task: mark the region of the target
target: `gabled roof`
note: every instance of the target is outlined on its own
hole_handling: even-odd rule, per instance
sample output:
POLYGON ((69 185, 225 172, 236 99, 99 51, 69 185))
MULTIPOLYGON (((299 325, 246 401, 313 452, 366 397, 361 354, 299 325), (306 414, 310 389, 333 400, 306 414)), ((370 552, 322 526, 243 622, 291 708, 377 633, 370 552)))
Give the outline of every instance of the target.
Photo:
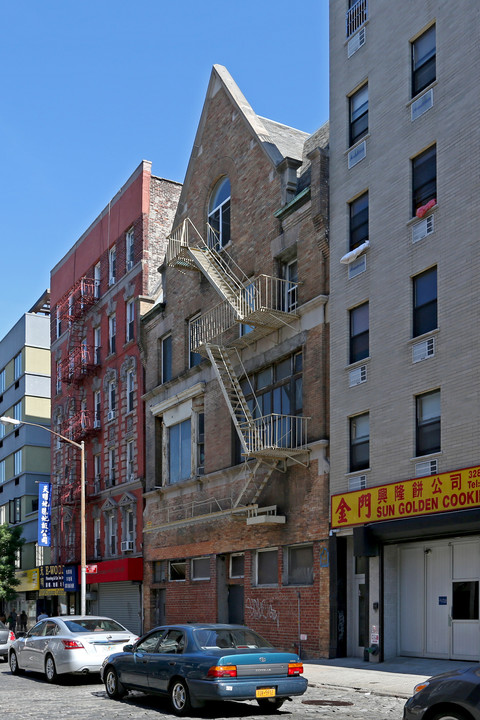
POLYGON ((225 67, 217 64, 213 66, 204 104, 178 205, 177 216, 182 216, 186 194, 188 193, 189 182, 197 155, 202 144, 202 138, 210 105, 220 89, 224 90, 231 102, 233 107, 241 116, 252 135, 256 139, 275 169, 287 157, 302 162, 303 148, 309 134, 262 117, 256 114, 225 67))

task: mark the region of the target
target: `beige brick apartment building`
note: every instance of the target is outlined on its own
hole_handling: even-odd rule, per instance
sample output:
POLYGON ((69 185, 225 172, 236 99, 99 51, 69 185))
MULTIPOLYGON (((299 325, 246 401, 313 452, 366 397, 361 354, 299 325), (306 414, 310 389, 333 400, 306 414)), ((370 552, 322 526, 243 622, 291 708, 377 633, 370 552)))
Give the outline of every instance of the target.
POLYGON ((330 300, 331 354, 331 490, 333 583, 339 589, 332 611, 333 645, 337 654, 360 655, 376 660, 397 655, 475 660, 480 658, 479 584, 480 580, 480 450, 478 287, 480 260, 478 241, 479 206, 478 137, 480 107, 475 89, 480 69, 478 37, 480 7, 466 0, 453 4, 445 0, 397 3, 331 0, 330 213, 331 291, 330 300))
POLYGON ((145 580, 145 629, 160 623, 190 620, 246 622, 280 646, 300 646, 305 657, 326 656, 329 650, 329 587, 327 449, 327 326, 325 320, 328 280, 325 226, 327 205, 326 127, 311 136, 256 115, 224 67, 214 66, 172 232, 166 261, 161 268, 164 289, 163 302, 150 307, 142 322, 143 359, 146 376, 146 480, 144 542, 145 580))

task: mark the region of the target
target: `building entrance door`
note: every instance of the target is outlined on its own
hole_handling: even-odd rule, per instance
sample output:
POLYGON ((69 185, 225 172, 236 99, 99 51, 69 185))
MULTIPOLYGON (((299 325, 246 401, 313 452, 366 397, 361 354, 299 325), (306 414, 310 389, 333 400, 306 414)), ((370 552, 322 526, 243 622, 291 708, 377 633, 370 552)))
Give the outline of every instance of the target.
POLYGON ((468 540, 454 539, 410 544, 400 547, 399 595, 400 599, 399 647, 401 655, 464 660, 480 660, 479 584, 480 578, 480 538, 473 538, 468 540))

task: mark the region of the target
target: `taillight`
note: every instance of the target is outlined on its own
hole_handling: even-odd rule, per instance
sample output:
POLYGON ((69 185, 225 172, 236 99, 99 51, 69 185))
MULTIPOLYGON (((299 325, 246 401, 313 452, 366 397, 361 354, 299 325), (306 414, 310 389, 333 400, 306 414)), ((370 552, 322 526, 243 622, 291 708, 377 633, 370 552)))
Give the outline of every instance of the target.
POLYGON ((69 650, 76 649, 83 649, 84 647, 82 643, 74 640, 62 640, 63 645, 65 649, 69 650))
POLYGON ((289 676, 296 675, 301 675, 303 672, 303 663, 299 662, 295 662, 293 663, 289 663, 288 666, 288 674, 289 676))
POLYGON ((9 641, 13 642, 15 639, 15 635, 13 631, 10 631, 9 634, 9 641))
POLYGON ((214 666, 209 669, 207 675, 209 677, 217 678, 224 677, 237 677, 237 667, 233 665, 234 666, 214 666))

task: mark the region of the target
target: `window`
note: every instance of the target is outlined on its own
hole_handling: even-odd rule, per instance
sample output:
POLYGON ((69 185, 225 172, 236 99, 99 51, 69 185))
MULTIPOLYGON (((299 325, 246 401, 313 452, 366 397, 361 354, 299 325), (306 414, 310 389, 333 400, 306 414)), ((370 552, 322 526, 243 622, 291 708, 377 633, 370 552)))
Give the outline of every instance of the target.
POLYGON ((134 507, 130 506, 123 509, 123 539, 134 543, 135 539, 135 518, 134 507))
POLYGON ((181 581, 186 579, 186 562, 185 558, 180 560, 173 560, 169 561, 169 581, 181 581))
POLYGON ((155 561, 152 563, 153 567, 153 582, 158 583, 165 582, 166 576, 166 570, 165 561, 155 561))
POLYGON ((161 339, 161 382, 165 383, 172 379, 172 337, 173 336, 169 335, 161 339))
POLYGON ((196 474, 199 475, 204 475, 205 455, 205 444, 204 413, 197 413, 197 438, 196 449, 197 453, 196 474))
POLYGON ((366 84, 349 97, 350 121, 349 127, 350 129, 350 135, 349 140, 351 146, 368 133, 368 84, 366 84))
POLYGON ((452 619, 457 620, 479 620, 479 583, 477 579, 472 581, 458 581, 452 583, 452 619))
POLYGON ((134 263, 134 231, 132 227, 126 234, 126 267, 127 271, 133 267, 134 263))
POLYGON ((0 424, 0 439, 4 438, 6 433, 6 427, 1 422, 0 424))
POLYGON ((183 632, 171 629, 167 631, 160 641, 157 651, 159 653, 165 653, 178 654, 182 653, 185 646, 185 641, 183 632))
POLYGON ((101 362, 101 327, 94 327, 94 363, 98 366, 101 362))
POLYGON ((369 203, 368 192, 366 192, 349 204, 350 225, 349 230, 349 251, 355 249, 368 240, 369 236, 369 203))
POLYGON ((357 31, 367 20, 367 0, 348 0, 348 11, 346 15, 346 32, 347 38, 357 31))
POLYGON ((109 354, 112 354, 116 352, 116 317, 117 316, 113 315, 109 317, 109 354))
POLYGON ((116 469, 115 465, 116 459, 116 453, 114 448, 110 448, 108 452, 109 464, 109 472, 108 477, 110 486, 114 486, 116 482, 116 469))
POLYGON ((134 338, 134 328, 135 310, 135 306, 133 298, 126 303, 126 342, 131 342, 134 338))
POLYGON ((116 281, 116 248, 114 245, 109 252, 109 285, 113 285, 116 281))
POLYGON ((230 197, 231 193, 230 182, 227 177, 222 177, 214 188, 210 198, 208 212, 208 242, 209 246, 217 250, 222 249, 226 244, 230 242, 230 197))
POLYGON ((269 550, 259 550, 256 554, 256 585, 274 585, 278 584, 278 549, 271 549, 269 550))
POLYGON ((0 394, 2 394, 5 390, 5 369, 2 369, 0 372, 0 394))
POLYGON ((55 314, 56 328, 56 338, 60 338, 62 331, 61 312, 59 307, 57 306, 55 314))
POLYGON ((127 482, 134 480, 134 444, 132 440, 126 442, 126 473, 127 477, 126 478, 127 482))
POLYGON ((412 51, 412 98, 419 93, 436 79, 436 37, 435 24, 424 33, 411 43, 412 51))
POLYGON ((170 484, 174 484, 191 477, 191 420, 188 419, 180 423, 173 425, 169 428, 169 480, 170 484))
POLYGON ((18 380, 21 377, 22 373, 22 356, 20 352, 14 359, 14 380, 18 380))
POLYGON ((97 263, 94 267, 94 296, 97 300, 100 296, 100 289, 101 271, 101 267, 100 263, 97 263))
POLYGON ((192 338, 193 334, 193 326, 195 322, 199 320, 200 314, 188 320, 188 333, 189 355, 189 367, 191 368, 200 364, 202 360, 202 356, 198 353, 193 350, 192 338))
POLYGON ((100 453, 93 455, 94 465, 94 476, 95 480, 98 484, 101 478, 101 455, 100 453))
POLYGON ((413 338, 435 329, 437 326, 437 268, 431 268, 413 278, 413 338))
POLYGON ((94 549, 94 559, 100 559, 102 555, 101 540, 101 525, 100 518, 93 518, 93 527, 94 549))
POLYGON ((369 353, 369 304, 368 302, 350 310, 350 352, 349 359, 350 363, 354 363, 368 357, 369 353))
POLYGON ((298 300, 298 263, 296 258, 282 265, 282 277, 285 281, 284 286, 284 294, 282 308, 285 312, 292 312, 297 308, 298 300))
POLYGON ((440 391, 437 390, 417 396, 416 401, 416 456, 420 456, 429 454, 439 452, 441 447, 440 439, 440 391))
POLYGON ((113 556, 116 554, 117 544, 117 520, 115 510, 111 510, 106 513, 106 546, 108 555, 113 556))
POLYGON ((358 470, 369 468, 369 413, 365 413, 357 416, 350 419, 350 472, 355 472, 358 470))
POLYGON ((134 408, 134 372, 131 368, 127 373, 126 379, 127 407, 127 413, 133 412, 134 408))
POLYGON ((192 580, 210 580, 210 557, 201 557, 199 558, 193 558, 191 562, 191 574, 192 580))
POLYGON ((14 452, 14 474, 17 475, 21 473, 22 471, 22 452, 21 450, 14 452))
POLYGON ((307 546, 289 547, 287 550, 287 584, 306 585, 313 585, 313 546, 307 546))
POLYGON ((230 556, 230 578, 244 578, 244 562, 245 558, 244 553, 235 553, 230 556))
POLYGON ((16 403, 13 408, 13 415, 15 420, 21 421, 22 419, 22 403, 21 401, 17 403, 16 403))
POLYGON ((61 392, 62 386, 61 366, 61 361, 57 361, 56 364, 56 392, 57 394, 61 392))
POLYGON ((94 428, 101 428, 101 392, 98 390, 94 392, 94 428))
POLYGON ((431 200, 436 200, 437 191, 436 184, 436 146, 433 146, 412 159, 412 215, 415 216, 418 209, 426 204, 431 200))
POLYGON ((9 501, 9 524, 15 524, 21 522, 21 498, 16 498, 9 501))
POLYGON ((108 383, 108 388, 109 408, 108 419, 112 419, 115 417, 116 401, 116 384, 114 380, 113 380, 108 383))
POLYGON ((3 484, 5 481, 5 460, 1 460, 0 463, 0 484, 3 484))

